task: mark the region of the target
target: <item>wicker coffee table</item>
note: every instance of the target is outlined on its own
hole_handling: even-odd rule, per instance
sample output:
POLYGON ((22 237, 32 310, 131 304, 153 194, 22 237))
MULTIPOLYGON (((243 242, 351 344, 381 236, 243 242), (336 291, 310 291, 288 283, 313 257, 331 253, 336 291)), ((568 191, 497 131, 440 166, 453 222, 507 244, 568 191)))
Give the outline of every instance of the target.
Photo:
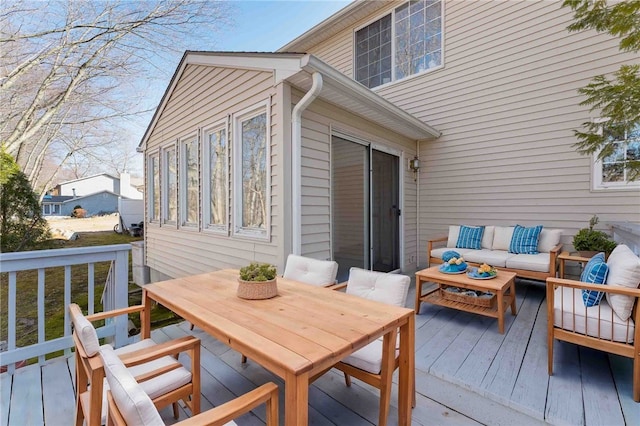
POLYGON ((499 271, 496 277, 491 279, 473 279, 468 277, 466 273, 458 274, 447 274, 439 271, 439 265, 416 272, 416 289, 415 312, 419 315, 421 302, 425 302, 491 317, 498 319, 498 329, 500 333, 504 334, 504 315, 507 307, 510 306, 512 315, 516 316, 515 285, 515 272, 499 271), (448 286, 493 293, 496 299, 490 306, 483 306, 442 297, 444 290, 448 286), (426 282, 432 282, 438 284, 435 288, 422 295, 422 285, 426 282))

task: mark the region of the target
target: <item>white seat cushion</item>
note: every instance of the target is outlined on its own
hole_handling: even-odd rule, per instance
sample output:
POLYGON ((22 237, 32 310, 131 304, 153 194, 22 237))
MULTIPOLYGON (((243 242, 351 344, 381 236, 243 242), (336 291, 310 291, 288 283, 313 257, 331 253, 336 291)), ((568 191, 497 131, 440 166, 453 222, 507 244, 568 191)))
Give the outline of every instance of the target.
POLYGON ((145 425, 156 426, 165 425, 157 410, 150 398, 139 385, 134 378, 129 369, 126 368, 111 346, 107 345, 103 345, 100 349, 100 355, 102 358, 105 370, 106 381, 109 385, 113 397, 118 409, 128 425, 145 425))
POLYGON ((481 250, 473 250, 469 253, 465 253, 464 258, 467 262, 482 263, 486 263, 493 266, 500 267, 505 267, 508 259, 512 257, 517 255, 510 253, 506 252, 508 251, 483 249, 481 250))
POLYGON ((585 307, 582 298, 582 293, 580 289, 574 289, 566 287, 558 287, 554 293, 554 326, 606 340, 621 342, 633 343, 634 339, 635 325, 631 317, 624 321, 615 313, 604 298, 598 305, 591 307, 585 307))
POLYGON ((478 250, 470 249, 454 248, 450 248, 444 247, 446 248, 438 248, 432 249, 431 254, 432 257, 434 257, 442 259, 442 256, 444 252, 452 250, 455 251, 461 255, 461 256, 465 257, 466 253, 476 251, 478 250))
POLYGON ((506 267, 508 268, 521 269, 540 272, 549 272, 550 253, 546 252, 547 253, 529 254, 518 254, 508 258, 506 261, 506 267))
MULTIPOLYGON (((342 361, 344 363, 368 372, 375 374, 379 374, 381 370, 383 343, 383 338, 379 338, 351 354, 342 361)), ((395 357, 399 357, 399 351, 397 348, 395 357)))
POLYGON ((321 260, 290 254, 287 259, 283 277, 312 285, 325 286, 335 284, 336 277, 338 269, 338 264, 334 261, 321 260))
POLYGON ((365 270, 358 268, 352 267, 349 273, 349 277, 346 289, 346 294, 352 294, 367 299, 398 306, 404 307, 410 283, 410 278, 404 275, 387 273, 365 270))
MULTIPOLYGON (((609 269, 606 283, 610 285, 617 285, 635 289, 640 286, 640 258, 633 253, 626 245, 619 244, 612 252, 607 260, 607 265, 609 269)), ((607 293, 606 297, 613 310, 619 315, 622 320, 626 320, 631 314, 634 304, 637 299, 630 296, 607 293)))

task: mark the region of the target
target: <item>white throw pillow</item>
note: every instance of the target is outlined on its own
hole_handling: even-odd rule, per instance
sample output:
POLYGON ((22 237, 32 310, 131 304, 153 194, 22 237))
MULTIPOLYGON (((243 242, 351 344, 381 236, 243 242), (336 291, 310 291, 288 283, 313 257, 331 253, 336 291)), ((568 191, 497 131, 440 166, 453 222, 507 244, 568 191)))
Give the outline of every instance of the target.
POLYGON ((508 227, 496 226, 494 232, 494 238, 492 248, 494 250, 498 250, 509 251, 510 245, 514 230, 512 226, 508 227))
POLYGON ((447 245, 448 248, 455 248, 456 246, 460 231, 460 226, 454 225, 450 226, 449 227, 449 231, 447 245))
POLYGON ((564 230, 558 229, 549 229, 543 228, 539 236, 538 249, 539 253, 546 253, 550 252, 553 248, 559 244, 563 231, 564 230))
MULTIPOLYGON (((607 260, 607 264, 609 271, 606 281, 607 285, 617 285, 637 289, 640 285, 640 258, 633 253, 626 245, 621 244, 614 249, 607 260)), ((607 293, 607 301, 617 315, 624 321, 630 317, 634 303, 636 299, 630 296, 607 293)))
POLYGON ((485 226, 485 228, 481 244, 482 249, 487 249, 491 250, 493 246, 495 227, 496 226, 485 226))

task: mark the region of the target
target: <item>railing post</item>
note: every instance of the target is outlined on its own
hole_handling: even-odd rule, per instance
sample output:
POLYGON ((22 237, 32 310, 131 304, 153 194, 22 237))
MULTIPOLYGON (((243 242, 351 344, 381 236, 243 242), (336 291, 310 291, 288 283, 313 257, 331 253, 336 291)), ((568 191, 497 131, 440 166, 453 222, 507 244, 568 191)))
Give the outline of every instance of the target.
MULTIPOLYGON (((129 264, 129 250, 116 252, 114 278, 114 293, 115 309, 124 308, 128 306, 128 282, 129 272, 128 268, 129 264)), ((115 318, 115 341, 114 343, 116 348, 123 346, 128 343, 128 317, 125 315, 121 315, 115 318)))

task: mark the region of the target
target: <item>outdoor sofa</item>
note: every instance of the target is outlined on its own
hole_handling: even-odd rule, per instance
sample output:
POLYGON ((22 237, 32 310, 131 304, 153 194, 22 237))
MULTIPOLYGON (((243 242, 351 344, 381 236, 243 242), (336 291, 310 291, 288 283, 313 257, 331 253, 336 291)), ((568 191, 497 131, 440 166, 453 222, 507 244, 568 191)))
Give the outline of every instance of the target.
POLYGON ((493 266, 497 269, 515 272, 518 277, 544 281, 549 277, 554 277, 556 272, 556 259, 562 247, 560 240, 563 230, 559 229, 547 229, 540 225, 536 227, 508 226, 477 226, 451 225, 447 236, 428 241, 427 254, 429 266, 443 263, 442 256, 446 251, 454 251, 460 254, 468 265, 477 266, 483 263, 493 266))

